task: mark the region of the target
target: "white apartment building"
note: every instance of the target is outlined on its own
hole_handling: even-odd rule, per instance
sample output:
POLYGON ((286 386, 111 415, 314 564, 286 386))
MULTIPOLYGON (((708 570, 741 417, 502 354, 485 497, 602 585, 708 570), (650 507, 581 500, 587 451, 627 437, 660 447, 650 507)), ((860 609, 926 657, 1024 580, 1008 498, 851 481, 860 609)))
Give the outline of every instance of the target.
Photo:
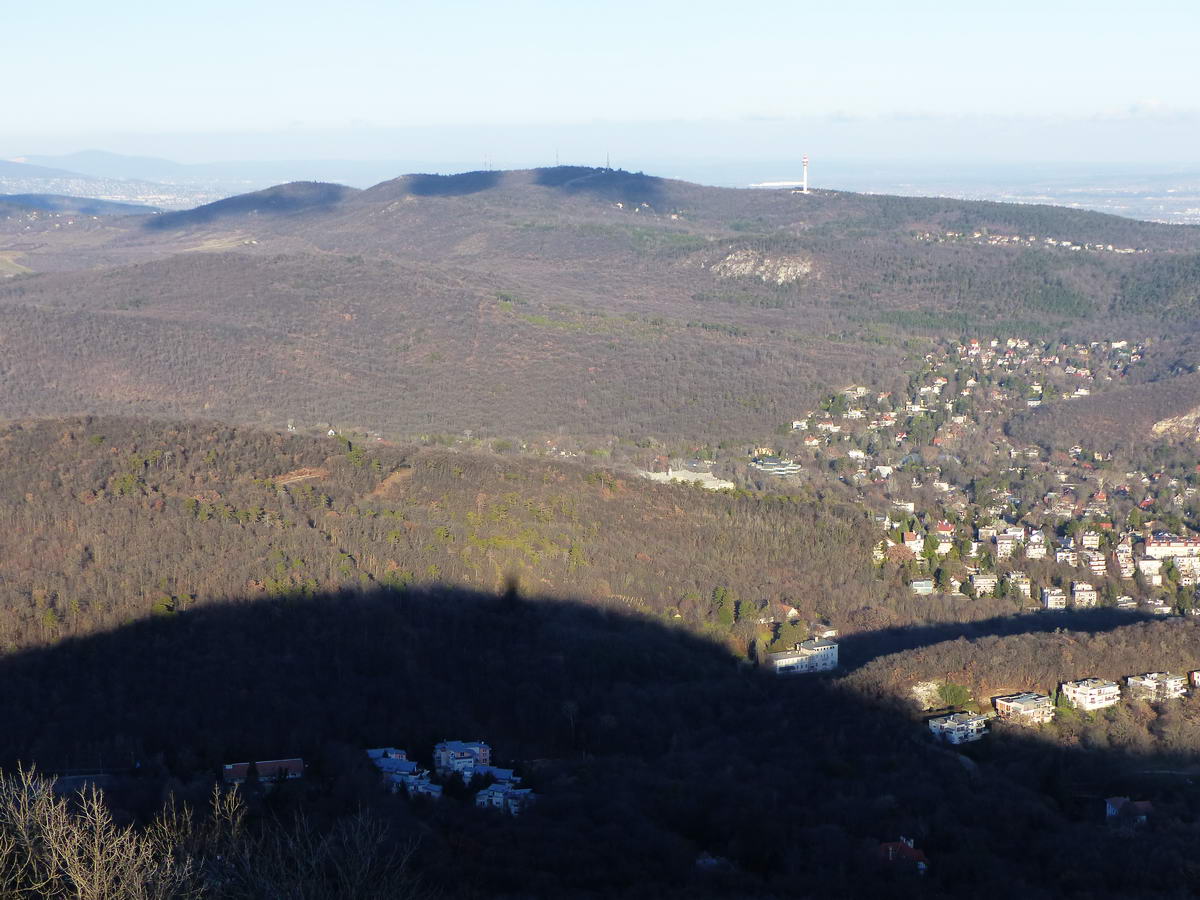
POLYGON ((1048 610, 1056 610, 1065 609, 1067 604, 1067 599, 1065 593, 1062 589, 1053 587, 1042 588, 1041 595, 1041 599, 1043 607, 1048 610))
POLYGON ((927 724, 931 732, 940 739, 948 743, 956 745, 980 740, 986 733, 988 717, 982 715, 967 713, 957 713, 930 719, 927 724))
POLYGON ((1042 725, 1049 722, 1053 719, 1055 711, 1049 696, 1031 692, 1021 693, 993 698, 998 717, 1024 724, 1042 725))
POLYGON ((1187 676, 1161 672, 1154 672, 1138 675, 1128 676, 1126 680, 1127 686, 1133 696, 1143 699, 1158 700, 1164 700, 1181 698, 1187 693, 1187 676))
POLYGON ((1120 687, 1114 682, 1092 677, 1075 681, 1063 683, 1061 687, 1062 694, 1074 707, 1085 710, 1095 710, 1115 705, 1120 699, 1120 687))
POLYGON ((769 658, 774 670, 778 674, 798 674, 834 670, 838 664, 838 644, 827 639, 805 641, 795 645, 793 649, 769 654, 769 658))
POLYGON ((1085 608, 1096 607, 1098 600, 1098 595, 1095 587, 1089 583, 1081 582, 1072 582, 1072 603, 1075 608, 1085 608))

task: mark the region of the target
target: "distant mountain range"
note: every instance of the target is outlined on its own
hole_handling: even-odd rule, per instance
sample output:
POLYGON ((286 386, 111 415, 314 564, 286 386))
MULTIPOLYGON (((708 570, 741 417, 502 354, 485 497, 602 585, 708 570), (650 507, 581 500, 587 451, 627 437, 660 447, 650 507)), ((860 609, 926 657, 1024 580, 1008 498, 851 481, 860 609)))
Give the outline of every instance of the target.
POLYGON ((709 440, 769 434, 834 389, 859 379, 885 386, 928 336, 1001 335, 1152 338, 1194 355, 1200 229, 1155 224, 1063 208, 813 191, 721 189, 603 168, 559 167, 519 171, 404 176, 361 190, 312 182, 281 185, 180 212, 59 222, 0 221, 0 316, 0 416, 92 412, 218 417, 240 423, 342 422, 399 435, 462 430, 505 436, 550 432, 709 440))

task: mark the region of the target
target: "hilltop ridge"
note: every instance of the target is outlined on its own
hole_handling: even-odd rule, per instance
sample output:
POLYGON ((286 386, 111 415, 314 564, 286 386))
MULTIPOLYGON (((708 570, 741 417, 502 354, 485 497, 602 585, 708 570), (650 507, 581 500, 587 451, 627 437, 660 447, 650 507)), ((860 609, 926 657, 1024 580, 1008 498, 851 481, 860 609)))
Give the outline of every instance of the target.
POLYGON ((511 436, 561 426, 575 433, 698 437, 767 433, 833 388, 859 380, 888 381, 901 359, 932 337, 981 333, 1104 339, 1116 328, 1150 338, 1186 339, 1196 299, 1188 286, 1200 253, 1200 228, 1160 225, 1076 210, 836 192, 713 188, 621 170, 566 166, 544 169, 405 175, 360 191, 333 184, 300 182, 233 197, 187 211, 71 222, 16 219, 0 224, 0 308, 6 317, 10 375, 0 383, 0 415, 97 412, 216 417, 279 426, 289 418, 347 420, 401 435, 463 428, 511 436))

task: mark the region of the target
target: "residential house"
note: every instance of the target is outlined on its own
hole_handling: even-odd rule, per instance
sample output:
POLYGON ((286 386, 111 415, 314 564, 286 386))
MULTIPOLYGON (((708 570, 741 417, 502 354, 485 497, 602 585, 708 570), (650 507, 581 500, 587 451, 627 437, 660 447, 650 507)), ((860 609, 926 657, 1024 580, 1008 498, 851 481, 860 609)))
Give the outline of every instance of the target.
POLYGON ((988 717, 983 715, 968 713, 955 713, 950 715, 942 716, 928 720, 927 725, 934 736, 948 743, 956 745, 980 740, 986 733, 988 717))
POLYGON ((1062 684, 1061 693, 1074 707, 1085 710, 1095 710, 1115 705, 1120 699, 1120 687, 1114 682, 1092 677, 1062 684))
POLYGON ((305 766, 302 758, 288 758, 250 762, 244 762, 224 765, 222 775, 225 784, 244 784, 248 778, 252 766, 259 782, 264 783, 287 781, 302 778, 305 766))
POLYGON ((403 788, 411 797, 418 793, 432 796, 440 796, 442 787, 431 785, 428 771, 423 769, 414 761, 408 759, 405 751, 390 747, 370 749, 366 751, 368 758, 379 771, 385 783, 395 792, 403 788), (430 790, 431 787, 436 787, 436 791, 430 790))
POLYGON ((1029 578, 1025 573, 1013 571, 1009 573, 1006 579, 1011 591, 1014 591, 1021 596, 1027 598, 1031 598, 1031 583, 1029 578))
POLYGON ((1061 588, 1051 587, 1042 588, 1041 595, 1041 599, 1044 609, 1051 610, 1058 610, 1065 609, 1067 603, 1065 593, 1061 588))
POLYGON ((443 786, 433 783, 427 779, 413 781, 405 785, 409 797, 424 796, 434 799, 441 799, 443 792, 443 786))
POLYGON ((1045 559, 1047 551, 1047 545, 1044 532, 1035 529, 1030 535, 1025 548, 1025 554, 1027 559, 1045 559))
POLYGON ((1079 561, 1077 550, 1066 548, 1061 548, 1055 550, 1055 562, 1069 565, 1073 567, 1078 565, 1079 561))
POLYGON ((1155 559, 1164 559, 1185 556, 1200 556, 1200 538, 1183 538, 1169 534, 1159 533, 1146 540, 1144 548, 1146 555, 1155 559))
POLYGON ((1162 569, 1163 564, 1161 559, 1153 558, 1144 558, 1136 561, 1136 566, 1138 571, 1142 576, 1147 585, 1157 587, 1162 586, 1163 582, 1162 569))
POLYGON ((1097 531, 1087 530, 1080 535, 1080 546, 1084 549, 1089 549, 1093 550, 1099 548, 1101 536, 1097 531))
POLYGON ((923 876, 928 868, 928 860, 923 851, 915 848, 913 839, 901 836, 898 841, 881 843, 877 851, 879 859, 888 865, 909 868, 923 876))
POLYGON ((529 788, 519 788, 515 784, 507 782, 498 782, 485 787, 476 794, 475 804, 477 808, 492 808, 502 810, 510 815, 517 815, 536 799, 536 795, 529 788))
POLYGON ((903 532, 903 545, 907 548, 915 555, 922 555, 924 547, 924 537, 914 532, 903 532))
POLYGON ((834 670, 838 664, 838 644, 830 640, 822 638, 808 640, 794 645, 792 649, 768 654, 768 658, 776 674, 798 674, 834 670))
POLYGON ((468 742, 454 740, 442 742, 436 745, 434 751, 434 768, 442 776, 458 773, 466 780, 473 776, 476 766, 489 766, 491 762, 491 749, 489 745, 480 741, 468 742))
POLYGON ((1081 582, 1072 582, 1072 605, 1077 608, 1088 608, 1095 607, 1098 601, 1098 595, 1095 587, 1089 583, 1081 582))
POLYGON ((1001 560, 1008 559, 1012 557, 1019 542, 1012 535, 1003 534, 996 537, 996 559, 1001 560))
POLYGON ((1022 692, 993 699, 998 717, 1024 724, 1046 724, 1053 719, 1055 711, 1049 696, 1031 692, 1022 692))
POLYGON ((778 476, 784 476, 798 474, 802 469, 801 465, 792 460, 775 456, 764 456, 753 459, 750 465, 766 474, 778 476))
POLYGON ((971 576, 971 583, 976 595, 981 596, 994 593, 997 587, 998 581, 997 577, 993 575, 976 574, 971 576))
POLYGON ((912 593, 919 596, 930 595, 934 592, 934 583, 932 579, 925 578, 921 579, 916 579, 912 581, 911 586, 912 593))
POLYGON ((1187 676, 1161 672, 1154 672, 1139 675, 1127 676, 1126 682, 1131 695, 1140 699, 1146 699, 1160 701, 1181 698, 1187 693, 1187 676))
POLYGON ((1133 801, 1127 797, 1114 797, 1106 799, 1106 820, 1109 824, 1133 827, 1144 825, 1153 811, 1153 804, 1148 801, 1133 801))
POLYGON ((1106 574, 1107 568, 1106 560, 1103 554, 1097 550, 1085 550, 1080 553, 1080 563, 1087 568, 1093 574, 1099 576, 1106 574))

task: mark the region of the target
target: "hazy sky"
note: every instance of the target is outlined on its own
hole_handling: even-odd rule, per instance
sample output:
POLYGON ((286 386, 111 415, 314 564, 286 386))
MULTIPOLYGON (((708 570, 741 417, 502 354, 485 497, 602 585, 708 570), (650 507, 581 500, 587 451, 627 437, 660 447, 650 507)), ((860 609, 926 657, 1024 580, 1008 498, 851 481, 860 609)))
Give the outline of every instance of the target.
MULTIPOLYGON (((745 124, 750 131, 786 133, 793 119, 851 128, 868 158, 897 121, 910 131, 928 120, 933 130, 980 125, 1002 134, 1015 121, 1027 155, 1046 142, 1042 128, 1086 149, 1093 132, 1117 134, 1148 121, 1155 145, 1143 148, 1152 158, 1187 159, 1200 115, 1200 5, 1186 0, 1130 3, 1062 0, 984 4, 941 2, 710 2, 703 0, 576 2, 428 2, 209 0, 203 4, 137 0, 58 0, 52 3, 6 3, 0 32, 0 70, 6 90, 0 153, 62 152, 103 143, 133 153, 139 135, 279 135, 249 155, 280 155, 288 136, 345 135, 450 126, 488 127, 538 126, 540 131, 594 129, 608 123, 668 122, 745 124), (1180 146, 1168 148, 1174 123, 1181 123, 1180 146)), ((362 150, 333 140, 321 146, 321 155, 362 156, 362 150)), ((208 139, 202 157, 240 155, 208 139)))

